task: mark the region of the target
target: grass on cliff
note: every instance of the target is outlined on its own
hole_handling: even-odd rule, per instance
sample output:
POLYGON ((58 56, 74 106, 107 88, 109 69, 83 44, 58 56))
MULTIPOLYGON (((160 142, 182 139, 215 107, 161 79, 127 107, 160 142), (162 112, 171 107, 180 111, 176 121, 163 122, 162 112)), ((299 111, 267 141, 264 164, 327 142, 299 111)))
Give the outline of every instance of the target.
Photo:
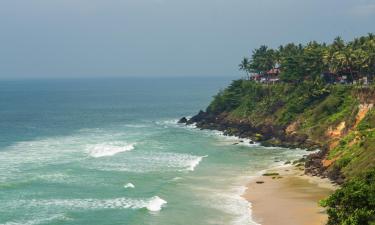
POLYGON ((321 82, 305 82, 297 84, 283 83, 274 84, 274 85, 261 84, 246 80, 236 80, 226 89, 222 91, 216 96, 207 109, 210 112, 217 113, 228 112, 232 118, 245 119, 255 124, 267 122, 276 125, 285 126, 299 119, 303 120, 304 128, 313 127, 320 124, 326 124, 328 122, 332 124, 346 117, 350 117, 351 112, 351 108, 356 101, 349 95, 351 86, 347 86, 337 85, 338 86, 327 85, 321 82))
POLYGON ((363 120, 359 124, 356 129, 350 132, 345 136, 333 150, 329 152, 328 158, 331 159, 338 158, 335 164, 344 174, 347 177, 354 177, 362 172, 375 167, 375 109, 373 109, 368 112, 363 120))
POLYGON ((328 95, 328 91, 323 84, 316 82, 309 82, 297 84, 291 84, 281 83, 273 85, 265 85, 245 80, 236 80, 226 89, 222 91, 216 96, 207 109, 207 111, 215 113, 228 112, 234 117, 248 119, 255 123, 260 120, 264 120, 269 121, 275 124, 286 125, 297 117, 300 113, 304 112, 307 106, 318 100, 324 99, 328 95))

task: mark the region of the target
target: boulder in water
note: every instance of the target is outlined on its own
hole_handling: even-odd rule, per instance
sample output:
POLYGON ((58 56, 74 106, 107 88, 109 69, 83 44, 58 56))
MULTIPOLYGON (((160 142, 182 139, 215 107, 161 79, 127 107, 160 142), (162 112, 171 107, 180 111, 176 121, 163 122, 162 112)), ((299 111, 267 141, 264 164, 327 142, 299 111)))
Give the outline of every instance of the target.
POLYGON ((186 117, 182 117, 178 122, 179 123, 187 123, 187 121, 188 121, 186 117))

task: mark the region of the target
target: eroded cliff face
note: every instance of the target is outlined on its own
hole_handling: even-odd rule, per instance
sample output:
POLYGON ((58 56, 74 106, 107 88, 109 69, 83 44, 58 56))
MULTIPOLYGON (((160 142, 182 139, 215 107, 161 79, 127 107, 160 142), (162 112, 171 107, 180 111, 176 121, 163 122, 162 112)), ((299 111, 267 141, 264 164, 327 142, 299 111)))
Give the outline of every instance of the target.
MULTIPOLYGON (((212 105, 205 111, 201 111, 196 115, 186 122, 190 124, 194 123, 201 129, 213 129, 223 131, 228 135, 250 138, 267 146, 278 146, 294 148, 321 149, 321 151, 308 156, 305 165, 305 170, 307 174, 326 177, 330 178, 338 183, 342 183, 347 175, 346 166, 354 166, 353 162, 363 156, 364 152, 371 151, 371 146, 365 150, 363 145, 369 144, 374 126, 371 122, 374 118, 375 88, 350 88, 332 87, 331 90, 319 92, 318 88, 310 88, 313 94, 309 94, 300 101, 309 103, 302 107, 294 103, 299 98, 298 94, 284 86, 275 88, 284 92, 285 96, 275 97, 275 91, 261 86, 256 89, 263 97, 255 97, 251 95, 239 98, 243 101, 252 101, 245 114, 243 109, 247 107, 240 102, 232 108, 221 110, 212 110, 212 105), (351 149, 355 149, 357 155, 353 159, 349 157, 351 149), (369 127, 364 130, 364 119, 369 127), (262 88, 268 90, 262 92, 262 88), (294 111, 296 107, 300 109, 294 111)), ((225 100, 220 99, 219 103, 228 104, 225 100)))
MULTIPOLYGON (((354 124, 348 125, 347 121, 342 121, 337 125, 333 126, 329 126, 325 133, 327 143, 319 153, 313 154, 308 156, 308 159, 305 165, 305 173, 316 176, 328 177, 336 182, 340 184, 344 182, 345 178, 345 174, 343 173, 342 168, 340 168, 335 164, 338 162, 344 157, 345 151, 339 152, 340 147, 352 148, 357 145, 362 141, 361 133, 357 131, 358 126, 373 108, 374 107, 373 100, 375 96, 369 95, 368 98, 362 98, 361 101, 363 102, 358 105, 358 111, 355 116, 354 120, 354 124), (339 146, 342 140, 350 135, 355 135, 349 141, 342 144, 344 146, 339 146)), ((375 152, 375 145, 374 150, 375 152)))
POLYGON ((340 183, 348 176, 356 175, 361 170, 375 166, 375 160, 373 156, 375 155, 375 144, 374 140, 375 132, 374 127, 375 115, 374 111, 375 93, 372 89, 365 89, 354 92, 354 97, 358 100, 358 104, 356 112, 353 117, 349 119, 351 123, 344 121, 340 122, 337 126, 331 126, 326 130, 327 145, 325 153, 321 159, 322 174, 334 179, 340 183))

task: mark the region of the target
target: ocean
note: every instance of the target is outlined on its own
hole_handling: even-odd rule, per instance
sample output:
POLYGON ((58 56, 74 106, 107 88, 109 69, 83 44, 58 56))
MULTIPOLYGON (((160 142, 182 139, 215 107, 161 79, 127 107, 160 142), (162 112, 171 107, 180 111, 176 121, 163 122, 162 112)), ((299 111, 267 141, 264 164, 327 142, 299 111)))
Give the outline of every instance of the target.
POLYGON ((280 148, 268 148, 233 137, 227 137, 216 131, 200 130, 194 127, 177 124, 177 120, 183 116, 191 116, 207 106, 214 95, 230 83, 231 78, 203 77, 187 78, 125 78, 10 80, 0 81, 0 225, 35 225, 39 224, 96 225, 187 225, 229 224, 250 225, 256 224, 251 217, 251 204, 241 197, 248 182, 269 167, 282 164, 281 160, 292 160, 304 155, 305 151, 280 148))

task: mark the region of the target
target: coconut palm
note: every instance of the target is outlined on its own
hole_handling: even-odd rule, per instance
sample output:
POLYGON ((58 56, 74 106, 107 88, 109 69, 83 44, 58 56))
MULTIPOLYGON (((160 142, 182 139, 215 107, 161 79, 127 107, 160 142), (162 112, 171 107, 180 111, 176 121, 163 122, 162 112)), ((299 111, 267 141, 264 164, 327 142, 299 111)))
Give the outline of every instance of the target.
POLYGON ((239 65, 239 70, 247 72, 246 73, 249 80, 250 78, 250 70, 249 65, 250 67, 250 62, 248 58, 246 57, 245 56, 239 65))

